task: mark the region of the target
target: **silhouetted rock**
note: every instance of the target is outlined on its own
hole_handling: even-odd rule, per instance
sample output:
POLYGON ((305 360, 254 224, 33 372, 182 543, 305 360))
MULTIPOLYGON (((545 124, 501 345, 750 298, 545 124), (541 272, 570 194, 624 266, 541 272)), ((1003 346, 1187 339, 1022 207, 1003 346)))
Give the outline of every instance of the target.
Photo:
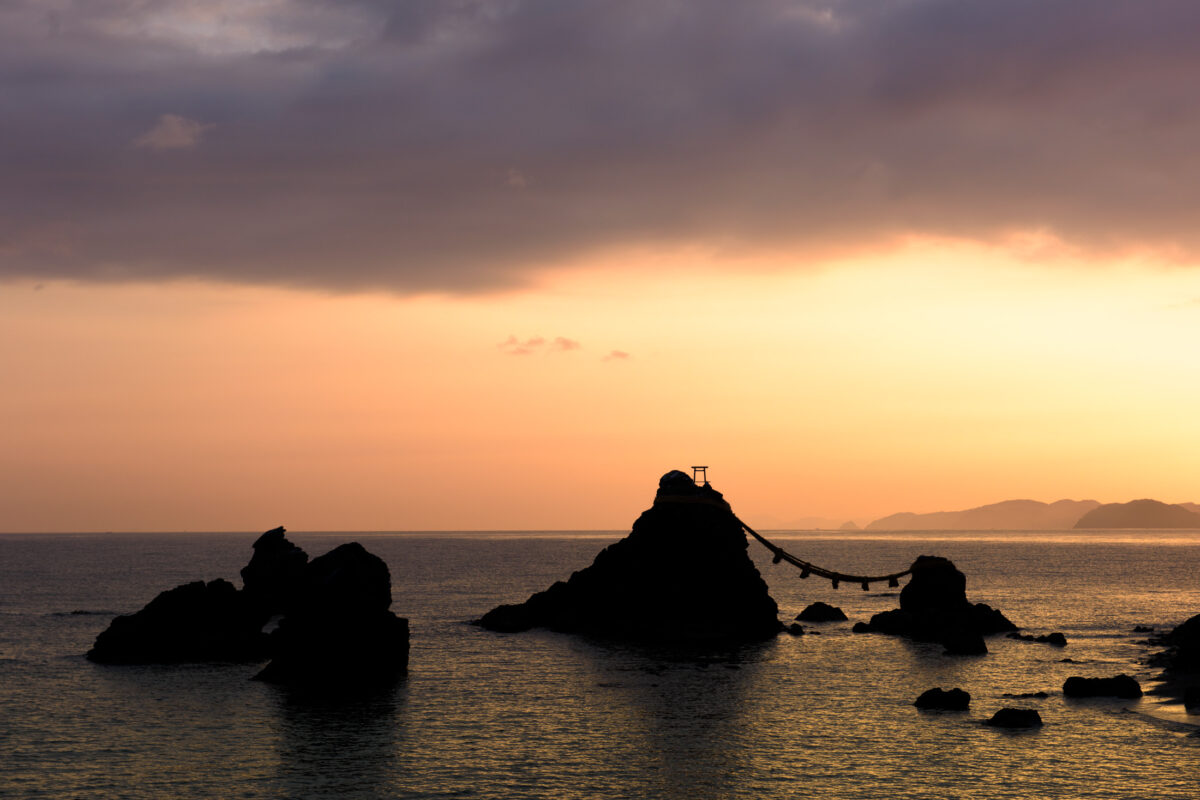
POLYGON ((1183 694, 1182 701, 1186 709, 1188 714, 1195 714, 1200 713, 1200 687, 1194 687, 1186 690, 1183 694))
POLYGON ((792 635, 797 636, 805 634, 805 630, 801 624, 793 622, 786 627, 786 632, 792 635))
POLYGON ((1142 697, 1143 693, 1139 683, 1131 676, 1123 674, 1107 678, 1087 678, 1076 676, 1069 677, 1063 685, 1063 694, 1067 697, 1083 698, 1090 697, 1114 697, 1124 699, 1133 699, 1142 697))
POLYGON ((812 622, 846 621, 847 617, 841 609, 823 602, 818 601, 811 604, 796 616, 796 620, 812 622))
POLYGON ((1152 499, 1141 499, 1123 503, 1115 503, 1102 505, 1084 514, 1075 524, 1075 529, 1118 528, 1158 529, 1167 528, 1200 528, 1200 515, 1179 505, 1168 504, 1152 499))
POLYGON ((1005 698, 1016 699, 1045 699, 1049 697, 1048 693, 1044 691, 1035 691, 1037 692, 1017 693, 1005 693, 1000 696, 1005 698))
POLYGON ((1033 709, 1006 708, 999 710, 988 720, 984 724, 995 727, 1006 728, 1022 728, 1041 727, 1043 723, 1039 713, 1033 709))
POLYGON ((357 685, 374 684, 392 680, 406 672, 409 648, 408 622, 392 613, 390 575, 386 564, 355 541, 338 547, 307 565, 295 600, 271 637, 272 661, 255 678, 269 682, 334 688, 349 681, 357 685))
POLYGON ((912 565, 912 577, 900 593, 900 608, 875 614, 865 628, 871 632, 902 636, 917 640, 943 642, 948 654, 961 655, 983 654, 988 652, 982 636, 1018 629, 1001 612, 982 603, 970 604, 965 595, 965 576, 946 558, 920 555, 912 565))
POLYGON ((265 621, 230 582, 220 579, 206 583, 201 581, 189 583, 161 593, 141 610, 133 614, 116 617, 98 638, 86 658, 98 663, 119 664, 169 663, 261 660, 267 654, 267 640, 261 629, 265 621))
POLYGON ((1060 632, 1055 632, 1044 635, 1032 635, 1013 632, 1008 634, 1006 638, 1039 643, 1044 643, 1059 647, 1065 647, 1067 643, 1065 636, 1060 632))
POLYGON ((1153 643, 1166 649, 1152 658, 1151 663, 1164 667, 1164 675, 1169 681, 1192 677, 1200 678, 1200 614, 1190 618, 1167 633, 1154 639, 1153 643))
POLYGON ((1155 628, 1150 626, 1136 625, 1132 630, 1133 633, 1153 633, 1155 630, 1155 628))
POLYGON ((971 698, 969 693, 959 688, 954 688, 950 690, 943 690, 938 686, 923 693, 912 704, 919 708, 926 709, 953 710, 967 710, 971 698))
POLYGON ((386 564, 357 543, 345 544, 309 563, 306 553, 285 538, 283 527, 266 532, 255 542, 252 560, 241 572, 246 587, 241 592, 226 580, 190 583, 162 593, 136 614, 116 618, 98 638, 87 658, 102 663, 164 663, 273 660, 258 676, 265 680, 335 688, 340 685, 365 686, 396 677, 407 669, 408 624, 388 610, 391 602, 390 577, 386 564), (262 628, 273 617, 282 617, 278 627, 269 637, 262 628))
POLYGON ((253 555, 250 562, 240 572, 243 583, 243 590, 249 600, 257 604, 267 616, 283 613, 297 594, 308 563, 308 554, 284 537, 285 529, 281 526, 264 533, 253 544, 253 555))
POLYGON ((707 485, 698 488, 688 475, 674 470, 662 477, 653 507, 639 517, 628 536, 601 551, 591 565, 517 605, 502 605, 485 614, 478 624, 493 631, 513 632, 539 628, 616 638, 686 641, 729 640, 759 640, 775 636, 781 631, 777 606, 747 552, 747 539, 722 495, 707 485))
POLYGON ((867 623, 859 621, 854 623, 851 629, 852 633, 860 634, 873 632, 871 626, 867 623))

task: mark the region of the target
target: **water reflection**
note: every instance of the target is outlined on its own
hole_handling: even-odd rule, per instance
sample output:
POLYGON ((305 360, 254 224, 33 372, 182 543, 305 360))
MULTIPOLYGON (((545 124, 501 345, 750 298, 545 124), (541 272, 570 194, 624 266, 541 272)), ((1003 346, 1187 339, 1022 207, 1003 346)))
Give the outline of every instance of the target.
POLYGON ((293 798, 354 797, 359 798, 390 797, 389 785, 394 774, 397 741, 402 718, 399 712, 406 700, 407 686, 401 685, 374 693, 339 696, 306 693, 283 689, 275 690, 280 737, 277 782, 282 796, 293 798))
POLYGON ((746 741, 748 716, 754 713, 753 695, 768 688, 762 685, 761 663, 770 658, 778 642, 774 641, 714 649, 633 645, 586 641, 574 648, 582 655, 609 709, 616 734, 629 739, 630 750, 644 760, 643 780, 648 777, 647 788, 656 797, 688 799, 735 796, 749 771, 753 745, 746 741))

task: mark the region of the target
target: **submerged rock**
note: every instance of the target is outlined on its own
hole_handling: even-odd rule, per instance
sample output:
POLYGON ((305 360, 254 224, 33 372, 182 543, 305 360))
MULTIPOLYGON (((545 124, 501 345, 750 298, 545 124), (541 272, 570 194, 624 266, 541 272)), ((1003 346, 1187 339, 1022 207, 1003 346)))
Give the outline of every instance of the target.
POLYGON ((1049 644, 1058 647, 1064 647, 1068 644, 1065 635, 1060 632, 1055 632, 1044 635, 1032 635, 1013 632, 1007 635, 1007 638, 1018 640, 1049 644))
POLYGON ((818 601, 811 604, 804 609, 796 618, 795 620, 813 622, 844 621, 848 618, 841 609, 823 602, 818 601))
POLYGON ((874 632, 907 637, 917 640, 944 643, 947 654, 962 655, 985 654, 987 649, 982 637, 998 633, 1018 630, 999 610, 982 603, 970 604, 965 595, 966 578, 948 559, 934 556, 919 556, 911 566, 912 577, 900 593, 900 608, 875 614, 868 623, 857 623, 855 632, 874 632))
POLYGON ((599 552, 592 564, 519 604, 499 606, 485 614, 478 624, 493 631, 516 632, 537 628, 623 639, 689 641, 731 640, 752 641, 773 637, 781 631, 777 606, 747 551, 747 538, 722 495, 707 485, 697 486, 688 475, 675 470, 662 476, 653 506, 639 517, 628 536, 599 552))
POLYGON ((922 693, 913 704, 918 708, 942 710, 966 710, 969 706, 971 697, 969 693, 959 688, 954 688, 950 690, 943 690, 939 686, 922 693))
POLYGON ((100 663, 127 664, 273 660, 257 677, 278 683, 301 683, 323 688, 366 685, 393 679, 406 670, 409 645, 407 621, 392 614, 390 575, 386 564, 357 543, 345 544, 309 563, 307 553, 286 539, 282 527, 266 532, 255 542, 252 560, 241 572, 245 586, 240 592, 229 581, 193 582, 162 593, 136 614, 115 618, 86 657, 100 663), (279 626, 270 636, 262 631, 271 618, 279 618, 279 626))
POLYGON ((1137 680, 1127 674, 1120 674, 1114 677, 1104 678, 1086 678, 1078 676, 1069 677, 1063 685, 1063 696, 1080 698, 1091 697, 1114 697, 1124 699, 1135 699, 1143 696, 1143 692, 1137 680))
POLYGON ((984 724, 994 727, 1005 728, 1022 728, 1041 727, 1043 722, 1037 710, 1031 709, 1010 708, 1006 707, 999 710, 988 720, 984 724))

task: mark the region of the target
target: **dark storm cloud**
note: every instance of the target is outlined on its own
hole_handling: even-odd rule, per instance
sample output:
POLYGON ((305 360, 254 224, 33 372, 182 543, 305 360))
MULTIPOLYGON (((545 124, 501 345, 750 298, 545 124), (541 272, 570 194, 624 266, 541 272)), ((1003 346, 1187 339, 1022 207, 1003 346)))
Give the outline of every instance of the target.
POLYGON ((247 282, 407 291, 470 291, 519 284, 530 271, 615 245, 702 242, 733 249, 767 245, 823 249, 859 246, 905 232, 987 239, 1021 227, 1045 229, 1087 248, 1171 247, 1190 257, 1200 246, 1194 215, 1200 198, 1200 111, 1194 90, 1200 67, 1200 4, 1187 1, 905 0, 890 2, 575 0, 254 1, 0 0, 0 275, 94 279, 201 277, 247 282))

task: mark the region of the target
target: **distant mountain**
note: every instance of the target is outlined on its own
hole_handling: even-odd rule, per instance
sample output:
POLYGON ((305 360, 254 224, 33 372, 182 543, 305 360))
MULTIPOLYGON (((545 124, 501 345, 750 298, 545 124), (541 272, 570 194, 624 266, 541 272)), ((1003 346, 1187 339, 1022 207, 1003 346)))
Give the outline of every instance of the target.
POLYGON ((1167 504, 1153 499, 1140 499, 1125 503, 1104 504, 1086 513, 1075 523, 1074 528, 1141 528, 1145 529, 1164 528, 1200 528, 1200 514, 1190 508, 1196 508, 1195 504, 1167 504))
POLYGON ((840 526, 838 530, 847 531, 853 531, 860 530, 859 526, 853 521, 847 521, 840 526))
POLYGON ((1095 500, 1061 500, 1050 504, 1031 500, 1010 500, 961 511, 949 511, 920 514, 905 512, 895 514, 873 521, 866 526, 866 530, 1049 530, 1074 528, 1081 517, 1101 505, 1095 500))

